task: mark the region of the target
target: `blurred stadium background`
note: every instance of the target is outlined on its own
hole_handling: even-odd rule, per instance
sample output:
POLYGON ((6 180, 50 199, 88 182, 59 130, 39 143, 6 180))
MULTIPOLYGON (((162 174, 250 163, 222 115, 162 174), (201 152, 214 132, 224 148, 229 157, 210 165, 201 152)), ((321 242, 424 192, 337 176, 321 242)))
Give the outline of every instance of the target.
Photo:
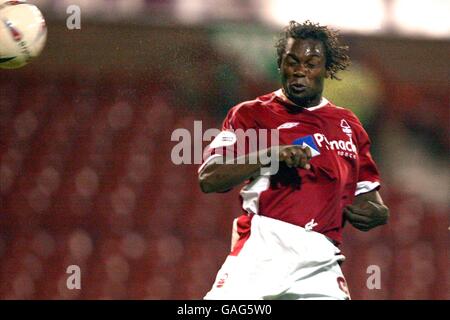
POLYGON ((353 64, 349 72, 340 73, 343 81, 328 82, 325 96, 338 104, 352 108, 362 119, 373 141, 373 152, 385 180, 381 192, 392 212, 389 225, 364 233, 346 226, 343 250, 348 259, 343 266, 353 299, 450 299, 449 230, 449 173, 448 168, 449 132, 449 58, 450 46, 449 1, 355 0, 336 1, 240 0, 203 1, 199 0, 43 0, 30 2, 38 5, 48 21, 48 43, 41 57, 21 70, 0 70, 0 299, 201 299, 209 288, 229 249, 232 218, 239 214, 238 189, 225 194, 202 195, 196 181, 196 165, 173 165, 170 156, 172 147, 171 134, 177 127, 192 130, 194 120, 203 120, 203 128, 218 128, 228 109, 235 104, 279 88, 273 43, 277 34, 290 19, 309 19, 339 28, 350 47, 353 64), (79 264, 82 271, 82 290, 67 290, 66 267, 79 264), (370 290, 366 287, 367 269, 371 264, 381 267, 381 289, 370 290), (68 5, 78 5, 81 10, 81 30, 67 30, 68 5))

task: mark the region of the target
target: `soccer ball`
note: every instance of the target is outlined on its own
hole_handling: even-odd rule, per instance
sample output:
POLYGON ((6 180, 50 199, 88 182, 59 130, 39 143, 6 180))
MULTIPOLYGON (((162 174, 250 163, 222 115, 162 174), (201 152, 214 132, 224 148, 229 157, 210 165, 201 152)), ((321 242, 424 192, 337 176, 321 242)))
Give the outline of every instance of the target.
POLYGON ((44 17, 38 8, 34 5, 26 3, 23 1, 4 1, 0 0, 0 68, 11 69, 19 68, 25 65, 32 59, 38 56, 42 50, 45 44, 47 36, 47 30, 44 17))

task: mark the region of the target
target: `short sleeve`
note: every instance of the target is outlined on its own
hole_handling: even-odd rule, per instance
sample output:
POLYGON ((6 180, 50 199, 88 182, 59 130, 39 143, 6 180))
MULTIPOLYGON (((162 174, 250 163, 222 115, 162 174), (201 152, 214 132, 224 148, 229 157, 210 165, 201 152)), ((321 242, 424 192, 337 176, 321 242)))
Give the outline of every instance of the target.
POLYGON ((378 169, 376 164, 370 152, 371 142, 369 137, 367 133, 361 125, 361 130, 358 136, 359 167, 358 173, 358 180, 355 195, 366 193, 380 188, 380 178, 378 169))
POLYGON ((198 171, 200 172, 206 164, 216 158, 220 157, 227 160, 236 158, 251 152, 253 146, 250 142, 249 136, 247 130, 253 126, 254 119, 250 114, 245 105, 238 105, 230 109, 222 124, 222 127, 220 132, 205 149, 203 153, 203 162, 198 171))

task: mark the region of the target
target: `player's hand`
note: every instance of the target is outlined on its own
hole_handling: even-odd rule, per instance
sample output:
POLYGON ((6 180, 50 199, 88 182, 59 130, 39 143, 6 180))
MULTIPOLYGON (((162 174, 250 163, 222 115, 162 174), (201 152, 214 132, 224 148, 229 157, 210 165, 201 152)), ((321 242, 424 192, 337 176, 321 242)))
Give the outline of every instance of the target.
POLYGON ((389 209, 384 205, 369 200, 357 205, 349 205, 344 208, 344 215, 347 220, 356 228, 362 231, 367 231, 377 226, 386 224, 389 216, 389 209))
POLYGON ((309 147, 304 147, 296 145, 286 145, 284 146, 279 146, 278 153, 278 158, 280 162, 284 161, 288 167, 293 167, 297 168, 298 167, 310 170, 311 166, 308 162, 310 162, 312 156, 311 151, 309 147))

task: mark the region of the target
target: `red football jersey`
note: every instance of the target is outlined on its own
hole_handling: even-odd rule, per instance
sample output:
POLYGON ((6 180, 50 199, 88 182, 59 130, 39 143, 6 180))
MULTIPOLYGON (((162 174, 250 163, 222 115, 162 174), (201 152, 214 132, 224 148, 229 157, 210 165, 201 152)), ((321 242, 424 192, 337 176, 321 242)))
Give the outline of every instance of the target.
MULTIPOLYGON (((334 105, 323 98, 318 106, 305 109, 296 107, 291 101, 286 98, 281 90, 261 96, 254 100, 241 103, 231 109, 223 123, 222 132, 210 145, 207 151, 211 156, 204 163, 232 148, 235 156, 241 155, 233 146, 238 143, 239 136, 232 133, 238 129, 278 129, 279 145, 291 145, 296 144, 310 147, 313 156, 310 162, 312 169, 290 168, 281 162, 277 173, 273 175, 261 175, 247 182, 240 192, 242 207, 245 215, 258 214, 310 229, 323 234, 339 244, 342 240, 343 214, 343 207, 352 203, 355 196, 379 188, 380 184, 379 173, 370 153, 370 140, 358 118, 349 110, 334 105)), ((245 152, 249 152, 248 142, 245 142, 245 152)))

